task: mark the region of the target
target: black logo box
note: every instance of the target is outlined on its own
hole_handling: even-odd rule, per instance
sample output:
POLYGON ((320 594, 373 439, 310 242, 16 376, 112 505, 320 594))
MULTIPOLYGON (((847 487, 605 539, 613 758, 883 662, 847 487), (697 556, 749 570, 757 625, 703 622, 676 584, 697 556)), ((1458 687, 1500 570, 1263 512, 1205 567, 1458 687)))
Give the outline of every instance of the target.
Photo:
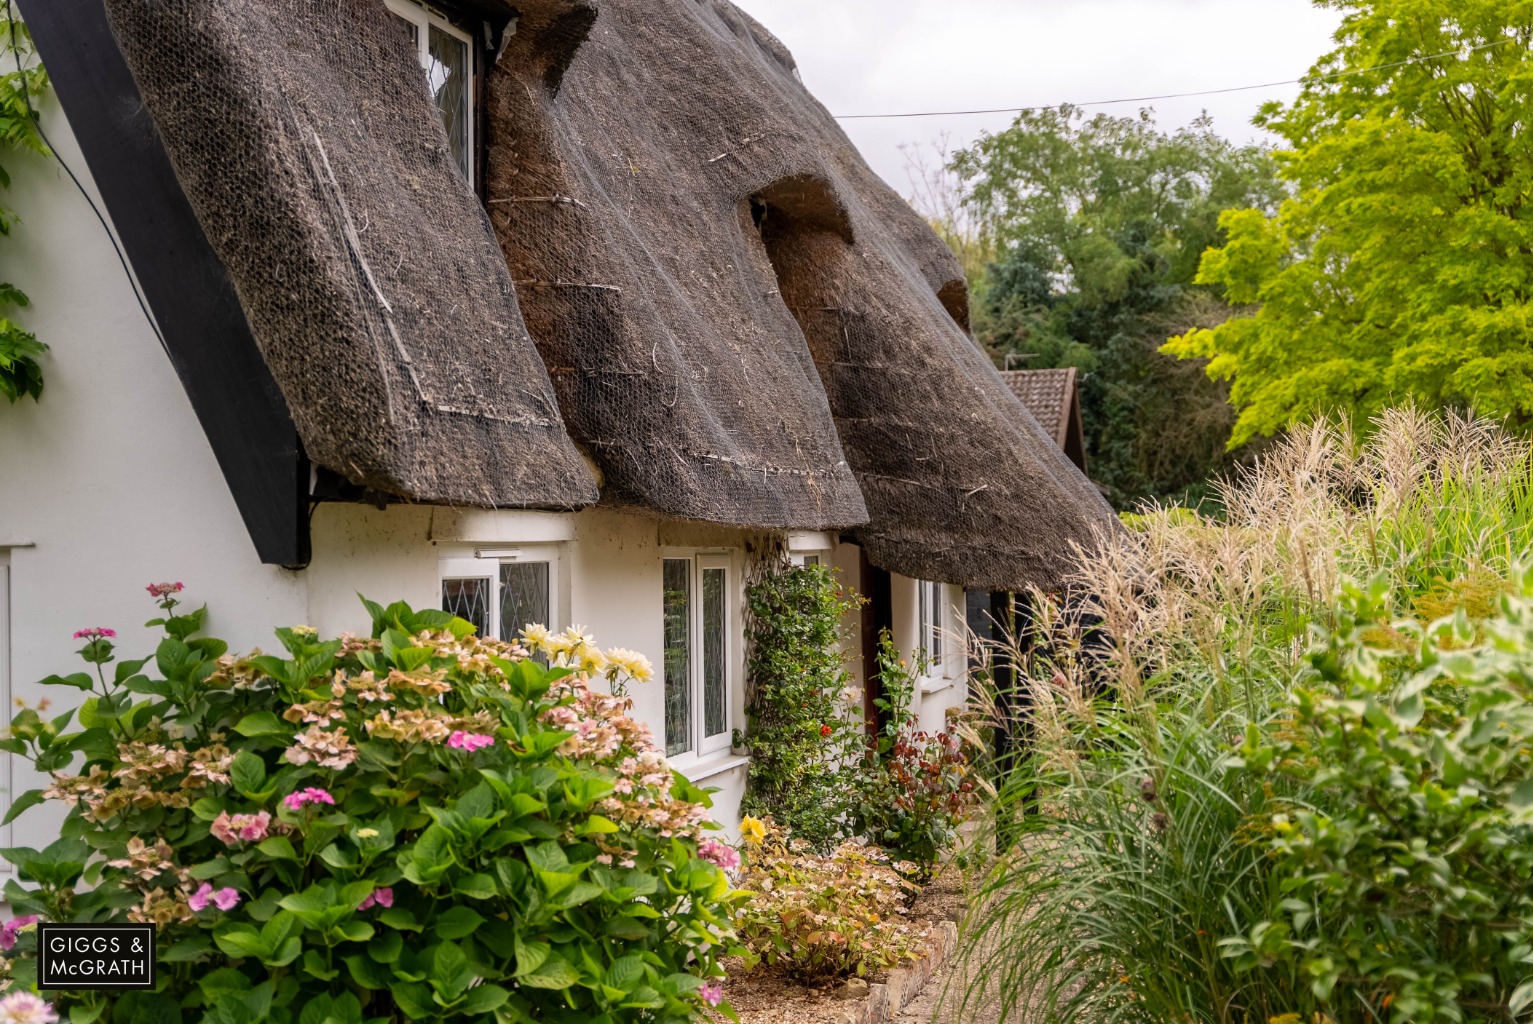
POLYGON ((149 924, 84 924, 43 922, 38 925, 38 989, 43 990, 100 990, 149 989, 154 987, 155 961, 155 928, 149 924))

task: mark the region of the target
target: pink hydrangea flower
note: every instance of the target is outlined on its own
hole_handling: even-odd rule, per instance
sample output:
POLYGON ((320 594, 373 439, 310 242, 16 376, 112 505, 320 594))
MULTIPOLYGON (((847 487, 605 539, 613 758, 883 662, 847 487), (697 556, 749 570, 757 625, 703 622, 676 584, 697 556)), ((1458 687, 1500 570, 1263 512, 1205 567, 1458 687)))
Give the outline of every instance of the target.
POLYGON ((0 950, 9 951, 15 947, 18 935, 22 929, 35 924, 41 919, 35 915, 28 915, 14 918, 0 927, 0 950))
POLYGON ((241 841, 248 842, 256 842, 266 838, 271 820, 270 812, 262 811, 255 814, 237 814, 232 816, 222 811, 209 828, 211 833, 227 845, 232 846, 241 841))
POLYGON ((452 733, 447 741, 447 745, 452 748, 469 752, 473 752, 494 745, 495 741, 493 736, 483 734, 471 733, 460 730, 452 733))
POLYGON ((232 910, 241 900, 237 890, 231 887, 214 890, 210 883, 204 882, 196 892, 187 899, 188 906, 194 911, 199 912, 207 908, 210 903, 222 911, 232 910))
POLYGON ((739 867, 741 862, 740 854, 731 847, 714 839, 705 839, 698 844, 698 855, 726 870, 732 870, 739 867))
POLYGON ((94 641, 105 638, 116 638, 117 634, 113 629, 102 627, 92 627, 76 631, 73 635, 73 639, 84 639, 90 641, 94 641))
POLYGON ((392 888, 388 887, 376 888, 358 907, 359 911, 367 910, 376 905, 386 908, 393 907, 394 897, 392 888))
POLYGON ((50 1005, 39 997, 29 992, 16 991, 0 999, 0 1024, 56 1024, 59 1016, 50 1005))
POLYGON ((163 598, 181 592, 184 588, 184 584, 180 582, 162 582, 149 584, 146 589, 151 596, 157 598, 163 598))
POLYGON ((716 981, 709 981, 698 988, 698 993, 703 1002, 712 1007, 716 1007, 722 1002, 723 996, 722 985, 716 981))
POLYGON ((309 787, 286 796, 284 802, 288 809, 295 811, 310 803, 334 805, 334 799, 325 789, 309 787))

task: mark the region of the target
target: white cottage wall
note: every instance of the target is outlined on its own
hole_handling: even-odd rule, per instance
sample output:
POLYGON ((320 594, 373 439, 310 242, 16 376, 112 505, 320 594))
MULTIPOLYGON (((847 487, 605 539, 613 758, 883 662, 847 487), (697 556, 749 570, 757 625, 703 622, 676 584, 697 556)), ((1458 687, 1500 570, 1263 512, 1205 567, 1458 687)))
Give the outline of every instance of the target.
MULTIPOLYGON (((33 303, 16 318, 52 349, 44 359, 45 389, 41 399, 0 408, 0 546, 9 547, 11 676, 13 695, 33 703, 44 695, 35 680, 79 667, 72 631, 93 625, 115 629, 125 654, 150 653, 158 636, 141 625, 157 613, 144 588, 150 581, 184 581, 188 600, 209 603, 208 629, 239 647, 268 642, 271 625, 305 618, 307 595, 302 575, 260 564, 189 401, 139 306, 102 226, 56 161, 22 155, 6 162, 13 179, 5 200, 21 217, 0 251, 0 278, 23 290, 33 303)), ((43 123, 58 153, 96 196, 79 149, 60 109, 51 97, 42 104, 43 123)), ((15 833, 17 843, 47 841, 46 811, 38 808, 15 833)), ((17 793, 35 784, 18 761, 12 786, 17 793)))

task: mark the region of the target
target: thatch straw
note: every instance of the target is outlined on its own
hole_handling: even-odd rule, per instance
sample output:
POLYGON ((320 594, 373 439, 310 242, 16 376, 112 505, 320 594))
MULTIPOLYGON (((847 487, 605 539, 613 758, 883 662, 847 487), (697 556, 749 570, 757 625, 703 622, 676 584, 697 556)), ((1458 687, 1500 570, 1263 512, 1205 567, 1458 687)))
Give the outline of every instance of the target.
POLYGON ((212 245, 228 268, 255 337, 314 461, 377 490, 415 499, 497 507, 574 508, 597 500, 595 481, 565 433, 549 381, 519 314, 514 289, 481 207, 450 158, 447 140, 413 51, 380 0, 106 0, 114 30, 186 193, 212 245))

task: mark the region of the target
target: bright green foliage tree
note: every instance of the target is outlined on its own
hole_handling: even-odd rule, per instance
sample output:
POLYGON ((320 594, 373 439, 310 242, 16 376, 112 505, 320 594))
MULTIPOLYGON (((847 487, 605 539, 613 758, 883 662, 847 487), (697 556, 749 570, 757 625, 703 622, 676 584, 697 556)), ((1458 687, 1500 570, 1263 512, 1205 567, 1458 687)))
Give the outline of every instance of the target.
POLYGON ((1335 50, 1320 61, 1292 107, 1267 106, 1257 122, 1285 139, 1291 151, 1282 155, 1282 173, 1298 190, 1274 217, 1256 209, 1224 214, 1229 243, 1205 255, 1198 281, 1224 289, 1235 303, 1261 303, 1256 314, 1177 336, 1164 349, 1177 356, 1207 358, 1210 375, 1232 381, 1232 398, 1239 410, 1233 445, 1324 411, 1348 412, 1360 421, 1387 404, 1410 398, 1430 406, 1469 408, 1526 429, 1533 423, 1533 342, 1529 321, 1533 281, 1533 141, 1527 130, 1533 116, 1533 4, 1524 0, 1315 0, 1345 13, 1335 50))
MULTIPOLYGON (((47 87, 46 73, 39 65, 27 66, 32 53, 31 40, 23 24, 7 18, 0 22, 0 58, 13 69, 0 75, 0 152, 29 152, 46 155, 48 151, 39 133, 30 97, 40 96, 47 87)), ((10 283, 0 283, 0 393, 12 403, 25 396, 39 398, 44 383, 38 359, 48 348, 6 315, 12 310, 30 304, 27 296, 10 283)), ((10 208, 0 202, 0 235, 8 236, 18 217, 10 208)), ((10 178, 4 167, 0 165, 0 188, 9 188, 10 178)))
POLYGON ((1144 499, 1179 497, 1231 464, 1224 450, 1234 418, 1222 385, 1158 352, 1166 334, 1220 323, 1229 313, 1218 288, 1193 284, 1202 251, 1223 241, 1220 212, 1242 206, 1275 210, 1282 193, 1270 155, 1258 146, 1236 146, 1214 132, 1207 118, 1171 134, 1159 128, 1148 110, 1131 117, 1095 116, 1067 107, 1023 113, 1011 127, 959 153, 950 166, 965 184, 968 209, 1000 252, 976 291, 975 331, 996 355, 1029 354, 1028 369, 1073 366, 1084 372, 1083 411, 1091 473, 1122 508, 1144 499))

